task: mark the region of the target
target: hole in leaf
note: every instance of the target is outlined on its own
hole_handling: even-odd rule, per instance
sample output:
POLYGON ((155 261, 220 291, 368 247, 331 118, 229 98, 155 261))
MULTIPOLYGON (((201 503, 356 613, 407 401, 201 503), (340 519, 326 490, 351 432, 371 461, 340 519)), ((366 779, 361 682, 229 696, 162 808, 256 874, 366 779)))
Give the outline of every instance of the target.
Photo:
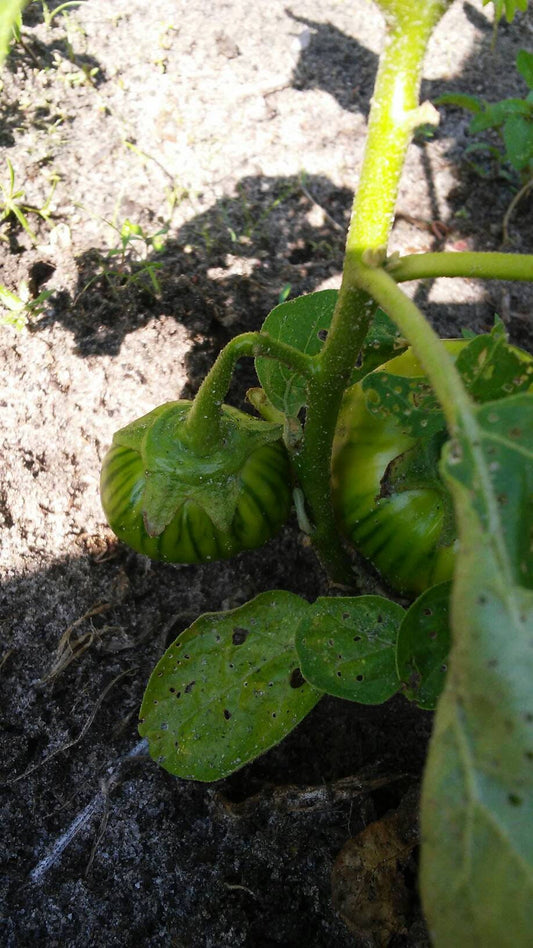
POLYGON ((184 690, 185 693, 188 694, 192 691, 192 689, 195 684, 195 680, 193 680, 187 684, 184 690))
POLYGON ((364 679, 364 675, 360 674, 356 676, 356 679, 358 682, 362 682, 364 679))
POLYGON ((325 329, 319 329, 317 333, 317 338, 321 341, 325 341, 328 335, 328 331, 325 329))
POLYGON ((225 719, 228 720, 232 717, 231 713, 228 709, 224 709, 223 714, 225 719))
POLYGON ((442 672, 446 672, 447 670, 447 664, 443 663, 440 668, 440 669, 442 672))
POLYGON ((340 678, 342 677, 342 675, 341 671, 337 671, 336 674, 337 677, 340 678))
POLYGON ((290 687, 296 689, 301 687, 305 684, 305 680, 303 677, 300 669, 296 668, 291 672, 290 679, 290 687))
POLYGON ((232 644, 236 646, 242 645, 246 640, 249 633, 249 630, 242 628, 237 627, 233 629, 232 640, 232 644))

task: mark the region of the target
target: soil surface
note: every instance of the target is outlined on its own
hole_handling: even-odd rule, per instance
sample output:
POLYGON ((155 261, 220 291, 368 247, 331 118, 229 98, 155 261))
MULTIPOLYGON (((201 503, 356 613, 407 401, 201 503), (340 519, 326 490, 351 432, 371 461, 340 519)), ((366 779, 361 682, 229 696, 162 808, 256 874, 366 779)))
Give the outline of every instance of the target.
MULTIPOLYGON (((416 896, 416 798, 432 717, 397 697, 380 709, 324 699, 284 743, 230 778, 209 786, 172 778, 136 749, 138 712, 149 673, 167 645, 200 613, 237 606, 265 589, 284 588, 311 599, 327 592, 327 581, 293 520, 264 548, 222 564, 182 568, 152 563, 121 546, 106 525, 98 498, 99 467, 115 430, 164 401, 193 394, 220 347, 239 331, 255 329, 281 297, 339 285, 345 231, 359 166, 384 23, 367 0, 271 0, 267 6, 238 0, 83 0, 51 17, 59 3, 30 3, 21 35, 4 68, 0 107, 0 213, 9 193, 9 161, 25 226, 12 213, 0 223, 1 284, 24 302, 47 292, 23 329, 0 324, 0 403, 2 414, 0 497, 0 685, 2 692, 2 942, 5 946, 239 948, 429 945, 416 896), (399 854, 382 876, 360 853, 377 846, 373 825, 399 854)), ((441 107, 441 125, 411 147, 402 184, 391 250, 501 248, 503 217, 517 187, 488 163, 480 176, 465 159, 469 119, 463 111, 441 107)), ((501 26, 494 49, 491 6, 455 0, 434 37, 424 71, 423 98, 461 90, 495 99, 527 92, 512 63, 519 48, 532 48, 533 13, 501 26)), ((443 336, 490 328, 496 312, 505 320, 512 340, 533 352, 530 288, 444 280, 411 289, 443 336)), ((509 235, 515 250, 533 251, 532 201, 525 198, 511 217, 509 235)), ((237 371, 229 401, 238 406, 254 379, 250 364, 237 371)), ((382 590, 378 579, 364 572, 360 588, 382 590)))

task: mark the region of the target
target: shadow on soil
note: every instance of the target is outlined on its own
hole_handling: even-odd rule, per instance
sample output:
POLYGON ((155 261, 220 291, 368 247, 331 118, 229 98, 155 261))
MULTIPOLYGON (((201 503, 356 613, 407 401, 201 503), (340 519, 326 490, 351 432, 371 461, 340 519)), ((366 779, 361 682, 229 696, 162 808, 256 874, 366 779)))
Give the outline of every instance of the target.
MULTIPOLYGON (((230 564, 214 564, 193 570, 150 564, 111 543, 107 549, 58 562, 51 569, 5 584, 0 590, 0 611, 6 650, 1 679, 2 707, 6 709, 1 738, 5 827, 0 848, 3 865, 4 945, 63 944, 218 946, 265 948, 275 945, 349 948, 354 942, 331 907, 330 869, 344 841, 399 804, 409 788, 417 787, 432 718, 398 698, 376 709, 325 698, 282 744, 229 779, 208 785, 174 779, 145 757, 124 758, 137 742, 136 719, 147 677, 163 650, 198 612, 220 607, 229 587, 243 598, 272 586, 291 587, 284 563, 295 561, 293 577, 299 592, 314 598, 322 582, 313 559, 288 528, 265 549, 239 557, 230 564), (68 846, 45 871, 41 862, 68 827, 86 813, 68 846), (73 655, 61 671, 50 678, 60 638, 67 632, 73 655), (76 589, 76 619, 71 597, 58 599, 57 589, 76 589), (32 881, 29 874, 39 865, 40 876, 32 881)), ((421 924, 415 896, 415 866, 411 858, 404 880, 412 896, 405 924, 421 924)))

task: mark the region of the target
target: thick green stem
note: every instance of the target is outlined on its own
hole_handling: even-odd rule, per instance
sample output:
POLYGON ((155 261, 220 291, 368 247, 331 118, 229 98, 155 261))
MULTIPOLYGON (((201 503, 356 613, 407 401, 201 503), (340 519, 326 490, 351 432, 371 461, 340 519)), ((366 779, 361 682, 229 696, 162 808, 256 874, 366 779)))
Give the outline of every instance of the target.
POLYGON ((392 258, 385 267, 397 283, 427 278, 454 277, 524 281, 533 281, 533 255, 523 255, 495 252, 467 252, 447 252, 414 254, 396 259, 392 258))
POLYGON ((190 442, 200 454, 206 455, 222 444, 223 434, 221 427, 221 408, 230 385, 236 362, 243 356, 254 357, 260 356, 274 358, 306 377, 311 377, 317 370, 316 361, 311 357, 263 333, 257 332, 249 332, 240 335, 231 340, 219 354, 215 362, 199 388, 187 418, 186 426, 190 442))
POLYGON ((315 526, 313 542, 332 579, 346 583, 350 574, 349 562, 338 536, 330 489, 332 447, 337 417, 344 391, 369 327, 375 306, 358 281, 358 271, 366 252, 384 256, 395 209, 398 188, 406 151, 415 127, 423 122, 435 120, 435 113, 431 106, 417 106, 423 57, 430 34, 448 4, 448 0, 384 0, 380 4, 387 15, 387 36, 378 71, 371 112, 364 160, 348 233, 342 283, 329 334, 319 358, 319 371, 310 381, 303 448, 297 460, 299 475, 315 526))

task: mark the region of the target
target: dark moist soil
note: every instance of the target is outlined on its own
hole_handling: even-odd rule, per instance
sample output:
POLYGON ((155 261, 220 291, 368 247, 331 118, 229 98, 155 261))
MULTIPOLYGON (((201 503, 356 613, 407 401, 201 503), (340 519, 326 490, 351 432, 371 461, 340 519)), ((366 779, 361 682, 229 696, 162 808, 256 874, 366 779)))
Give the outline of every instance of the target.
MULTIPOLYGON (((99 467, 114 430, 164 401, 193 394, 219 348, 238 331, 256 329, 284 291, 293 296, 339 283, 343 245, 384 27, 370 3, 272 0, 267 7, 247 1, 85 0, 45 23, 40 2, 27 7, 22 37, 5 66, 0 106, 3 184, 11 161, 21 204, 42 209, 56 183, 46 218, 25 210, 34 241, 12 216, 1 223, 2 285, 20 296, 52 292, 24 330, 0 326, 2 436, 0 496, 0 570, 3 803, 2 855, 3 945, 172 947, 425 946, 428 942, 416 896, 416 799, 432 718, 399 697, 380 707, 362 707, 325 698, 284 743, 227 780, 208 785, 174 779, 145 756, 134 756, 138 710, 149 673, 166 646, 200 613, 239 605, 265 589, 284 588, 312 600, 327 591, 327 582, 293 519, 266 547, 228 562, 194 568, 154 564, 118 545, 102 516, 98 492, 99 467), (147 238, 120 245, 125 220, 140 226, 147 238), (61 853, 53 847, 69 827, 79 825, 61 853), (162 249, 149 239, 164 230, 162 249)), ((468 115, 448 107, 437 130, 411 147, 399 200, 392 250, 497 249, 502 245, 502 219, 516 189, 489 164, 482 179, 466 162, 468 115)), ((493 51, 491 8, 456 0, 433 40, 425 71, 424 98, 458 90, 495 98, 526 93, 512 63, 520 47, 532 48, 532 13, 502 26, 493 51)), ((504 319, 513 342, 533 350, 530 288, 443 280, 412 290, 442 335, 490 329, 496 312, 504 319)), ((513 249, 532 252, 532 198, 522 200, 509 223, 513 249)), ((239 368, 229 399, 238 406, 255 377, 249 364, 239 368)), ((382 591, 379 579, 364 571, 359 588, 382 591)))

